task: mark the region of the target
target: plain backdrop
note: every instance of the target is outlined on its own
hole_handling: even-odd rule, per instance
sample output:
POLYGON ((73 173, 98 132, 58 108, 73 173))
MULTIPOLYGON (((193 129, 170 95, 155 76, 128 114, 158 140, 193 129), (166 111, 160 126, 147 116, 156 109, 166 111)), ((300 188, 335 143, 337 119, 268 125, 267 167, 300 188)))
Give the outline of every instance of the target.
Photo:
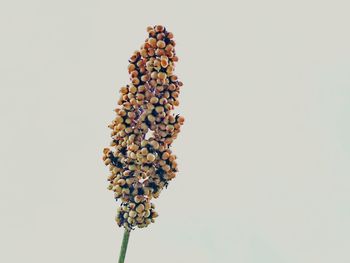
POLYGON ((114 221, 117 206, 110 191, 106 190, 108 170, 102 163, 102 149, 109 144, 110 131, 107 126, 113 118, 120 87, 128 83, 128 57, 145 41, 147 25, 163 24, 175 34, 179 59, 176 72, 184 84, 180 98, 181 106, 174 111, 186 116, 186 122, 172 149, 178 156, 180 173, 156 202, 159 218, 148 229, 138 229, 132 232, 126 262, 275 263, 350 263, 350 135, 350 71, 349 2, 336 0, 250 1, 150 1, 74 0, 48 1, 2 0, 0 8, 0 263, 116 262, 123 232, 114 221))

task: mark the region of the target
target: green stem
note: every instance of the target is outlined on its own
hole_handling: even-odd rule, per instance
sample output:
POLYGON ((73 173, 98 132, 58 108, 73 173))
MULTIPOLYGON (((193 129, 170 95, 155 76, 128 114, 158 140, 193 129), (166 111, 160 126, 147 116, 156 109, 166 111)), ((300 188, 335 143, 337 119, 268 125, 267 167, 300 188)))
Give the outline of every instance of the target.
POLYGON ((129 230, 125 229, 122 242, 120 253, 119 259, 118 263, 124 263, 125 258, 128 244, 130 232, 129 230))

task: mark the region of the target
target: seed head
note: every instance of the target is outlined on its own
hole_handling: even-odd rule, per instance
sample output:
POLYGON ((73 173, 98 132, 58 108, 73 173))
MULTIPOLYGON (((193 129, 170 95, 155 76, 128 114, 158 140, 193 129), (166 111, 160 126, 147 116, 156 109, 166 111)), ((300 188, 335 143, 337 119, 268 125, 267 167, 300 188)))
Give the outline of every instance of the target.
POLYGON ((109 184, 108 189, 113 191, 116 200, 121 200, 121 204, 117 211, 116 221, 118 225, 130 230, 136 227, 143 228, 148 226, 158 216, 151 198, 158 198, 162 191, 175 176, 178 170, 175 156, 170 149, 171 144, 176 138, 184 121, 184 117, 171 113, 175 106, 179 105, 179 95, 182 84, 174 73, 175 63, 178 59, 174 48, 175 44, 172 33, 167 31, 164 26, 158 25, 147 27, 148 37, 141 46, 140 50, 134 52, 129 60, 128 70, 131 84, 121 87, 118 103, 119 107, 115 111, 117 116, 108 127, 112 130, 112 141, 109 148, 103 149, 103 161, 110 171, 108 178, 109 184))

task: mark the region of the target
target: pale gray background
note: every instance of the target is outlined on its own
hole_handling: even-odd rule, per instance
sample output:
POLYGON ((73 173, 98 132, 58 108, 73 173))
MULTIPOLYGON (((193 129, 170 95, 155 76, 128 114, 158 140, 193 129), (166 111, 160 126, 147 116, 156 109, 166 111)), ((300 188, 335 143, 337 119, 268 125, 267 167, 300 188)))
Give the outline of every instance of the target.
POLYGON ((128 82, 127 61, 132 52, 140 46, 146 37, 146 26, 161 23, 175 33, 179 61, 176 72, 184 83, 181 95, 181 106, 176 111, 186 116, 186 123, 173 148, 179 159, 180 173, 156 203, 160 217, 149 228, 132 232, 126 262, 277 263, 350 263, 350 164, 350 124, 350 70, 349 1, 314 1, 308 0, 286 1, 105 1, 68 0, 60 1, 1 1, 0 10, 0 132, 0 210, 0 263, 117 262, 122 232, 113 221, 117 206, 106 186, 107 169, 101 162, 102 149, 109 143, 108 123, 113 119, 119 88, 128 82))

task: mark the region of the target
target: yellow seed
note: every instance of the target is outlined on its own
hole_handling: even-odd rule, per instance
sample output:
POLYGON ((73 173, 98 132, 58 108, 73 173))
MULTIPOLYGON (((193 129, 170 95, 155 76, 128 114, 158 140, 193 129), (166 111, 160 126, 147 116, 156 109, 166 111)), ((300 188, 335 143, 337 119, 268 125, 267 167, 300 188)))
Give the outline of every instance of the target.
POLYGON ((130 190, 127 188, 123 188, 122 190, 122 194, 129 195, 130 194, 130 190))
POLYGON ((164 49, 159 48, 155 50, 157 51, 155 52, 157 56, 161 56, 165 54, 165 53, 164 49))
POLYGON ((112 161, 108 158, 107 158, 104 163, 106 164, 104 165, 109 165, 111 162, 112 161))
POLYGON ((120 92, 123 94, 127 94, 128 92, 128 88, 124 86, 122 88, 121 86, 120 92))
POLYGON ((171 52, 172 51, 174 47, 170 44, 168 44, 165 49, 167 52, 171 52))
POLYGON ((155 159, 156 158, 154 154, 149 153, 147 156, 147 160, 150 162, 153 162, 155 159))
POLYGON ((146 203, 145 204, 145 209, 148 210, 151 208, 151 204, 148 202, 146 203))
POLYGON ((150 189, 146 187, 144 189, 144 193, 145 195, 149 195, 150 193, 150 189))
POLYGON ((167 60, 161 60, 161 65, 164 69, 165 68, 169 65, 168 64, 167 60))
POLYGON ((162 159, 165 160, 169 158, 170 154, 168 152, 164 152, 162 155, 162 159))
POLYGON ((143 204, 139 204, 136 208, 137 213, 142 213, 143 212, 145 208, 143 204))
POLYGON ((157 106, 155 109, 157 113, 162 113, 164 111, 164 107, 160 106, 157 106))
POLYGON ((122 190, 122 188, 118 185, 114 187, 113 190, 115 192, 118 194, 121 194, 122 190))
POLYGON ((154 49, 150 48, 148 51, 148 55, 152 57, 153 55, 154 57, 154 52, 155 54, 154 49))
POLYGON ((153 64, 155 68, 156 67, 159 67, 161 65, 161 61, 158 59, 156 59, 153 64))
POLYGON ((147 116, 147 117, 150 122, 154 122, 155 121, 155 117, 154 116, 150 114, 150 115, 147 116))
POLYGON ((148 141, 147 140, 143 140, 141 143, 141 146, 144 147, 148 144, 148 141))
POLYGON ((152 141, 151 144, 153 147, 153 148, 157 150, 159 147, 159 143, 156 141, 152 141))
POLYGON ((146 210, 145 213, 144 217, 146 217, 146 218, 150 216, 150 210, 146 210))
POLYGON ((133 183, 133 179, 129 178, 127 180, 126 178, 126 182, 129 186, 130 185, 133 183))
POLYGON ((142 49, 141 52, 140 52, 142 57, 146 58, 148 56, 147 51, 146 49, 142 49))
POLYGON ((130 150, 133 151, 137 151, 139 147, 139 146, 135 144, 131 144, 129 147, 130 150))
POLYGON ((141 153, 141 154, 146 155, 148 152, 147 148, 142 148, 141 153))
POLYGON ((137 92, 137 88, 135 86, 131 86, 129 89, 130 92, 134 94, 137 92))
POLYGON ((156 37, 158 39, 156 40, 161 40, 165 38, 165 34, 163 33, 158 33, 156 37))
POLYGON ((138 92, 142 92, 141 93, 145 91, 146 89, 144 85, 140 85, 139 87, 138 85, 138 92))
POLYGON ((157 43, 156 42, 158 48, 164 48, 166 45, 164 41, 160 40, 158 40, 157 43))
POLYGON ((133 210, 132 209, 129 213, 129 215, 131 218, 135 218, 137 215, 137 213, 133 210))
POLYGON ((133 64, 129 64, 128 69, 129 74, 130 73, 135 70, 135 65, 133 64))
POLYGON ((118 181, 118 185, 122 186, 125 185, 126 181, 123 179, 119 179, 118 181))
POLYGON ((154 104, 158 103, 159 99, 157 97, 153 97, 150 99, 150 103, 154 104))
POLYGON ((162 72, 159 72, 158 74, 158 78, 162 80, 163 80, 167 77, 166 73, 162 72))
POLYGON ((143 197, 143 196, 138 195, 134 197, 135 203, 140 203, 142 201, 143 197))
POLYGON ((156 32, 163 32, 164 28, 162 25, 157 25, 155 28, 156 32))
POLYGON ((166 130, 171 132, 174 131, 174 126, 172 125, 167 125, 166 128, 166 130))
POLYGON ((151 77, 152 79, 156 79, 158 75, 159 74, 155 71, 151 73, 151 77))
POLYGON ((153 210, 152 217, 153 218, 154 218, 158 217, 158 213, 154 211, 153 210))
POLYGON ((167 53, 168 58, 172 59, 174 57, 174 53, 171 51, 167 53))
POLYGON ((167 104, 167 99, 165 98, 161 98, 159 102, 159 103, 163 105, 167 104))
POLYGON ((154 38, 150 38, 149 37, 148 42, 152 47, 155 47, 157 42, 158 41, 154 38))
POLYGON ((174 98, 178 98, 179 94, 179 93, 175 91, 171 93, 171 96, 174 98))
POLYGON ((132 79, 132 83, 135 85, 138 85, 140 82, 140 80, 136 77, 132 79))
POLYGON ((172 32, 168 32, 167 36, 170 40, 171 39, 173 38, 173 33, 172 32))

